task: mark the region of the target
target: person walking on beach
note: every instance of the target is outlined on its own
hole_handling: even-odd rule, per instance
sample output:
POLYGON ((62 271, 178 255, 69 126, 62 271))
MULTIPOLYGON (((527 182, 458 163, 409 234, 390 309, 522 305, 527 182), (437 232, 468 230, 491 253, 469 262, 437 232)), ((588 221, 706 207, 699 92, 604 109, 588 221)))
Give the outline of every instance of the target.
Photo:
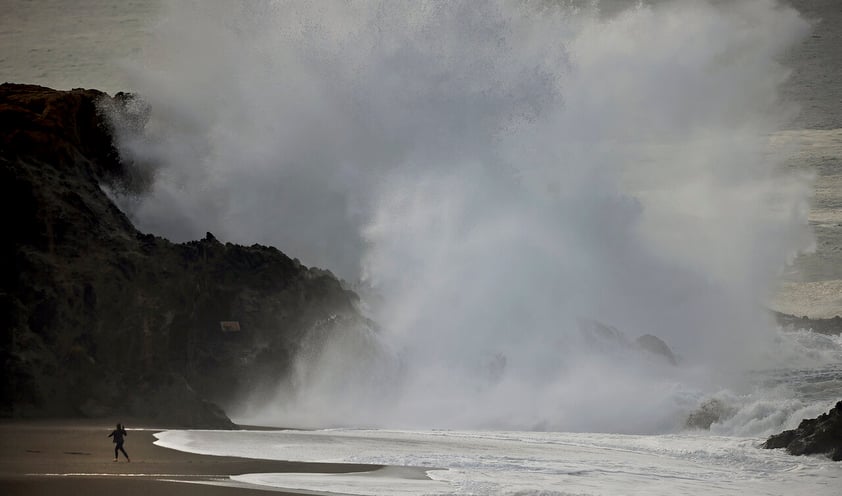
POLYGON ((128 455, 123 447, 124 437, 127 436, 127 433, 123 426, 119 423, 118 423, 115 430, 110 433, 107 437, 113 437, 113 442, 115 443, 114 458, 114 462, 118 462, 118 451, 122 452, 126 458, 127 462, 131 462, 128 455))

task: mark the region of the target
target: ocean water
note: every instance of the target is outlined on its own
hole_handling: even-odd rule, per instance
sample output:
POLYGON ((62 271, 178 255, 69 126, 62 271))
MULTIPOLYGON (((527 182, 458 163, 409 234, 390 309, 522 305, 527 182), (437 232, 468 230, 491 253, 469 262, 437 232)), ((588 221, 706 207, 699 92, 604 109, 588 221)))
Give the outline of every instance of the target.
POLYGON ((70 3, 60 0, 5 0, 0 3, 4 14, 0 18, 0 82, 37 84, 59 89, 84 88, 100 89, 111 94, 130 89, 120 65, 129 57, 138 55, 149 36, 149 30, 155 21, 161 3, 155 0, 132 0, 121 2, 102 0, 81 0, 70 3))

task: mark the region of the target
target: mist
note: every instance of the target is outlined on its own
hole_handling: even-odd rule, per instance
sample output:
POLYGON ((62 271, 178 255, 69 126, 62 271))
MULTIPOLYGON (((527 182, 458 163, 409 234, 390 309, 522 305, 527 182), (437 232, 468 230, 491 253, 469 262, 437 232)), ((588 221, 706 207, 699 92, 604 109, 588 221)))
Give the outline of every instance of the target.
POLYGON ((180 2, 166 7, 142 56, 124 64, 128 80, 152 110, 145 131, 120 134, 121 154, 155 178, 145 195, 117 197, 139 229, 180 241, 199 238, 208 230, 224 241, 271 244, 308 264, 329 269, 359 289, 367 312, 380 330, 350 329, 316 347, 304 346, 292 385, 279 386, 277 397, 240 406, 242 415, 277 425, 354 425, 659 432, 672 429, 697 394, 767 362, 774 337, 765 306, 777 276, 789 261, 814 243, 806 223, 812 184, 785 167, 789 150, 770 147, 770 137, 789 123, 798 109, 778 94, 790 71, 777 62, 782 52, 809 33, 809 24, 790 8, 769 0, 730 2, 681 1, 602 6, 597 2, 369 2, 304 4, 297 2, 180 2), (647 333, 660 337, 681 358, 678 368, 615 344, 593 345, 581 323, 594 321, 617 329, 630 340, 647 333))

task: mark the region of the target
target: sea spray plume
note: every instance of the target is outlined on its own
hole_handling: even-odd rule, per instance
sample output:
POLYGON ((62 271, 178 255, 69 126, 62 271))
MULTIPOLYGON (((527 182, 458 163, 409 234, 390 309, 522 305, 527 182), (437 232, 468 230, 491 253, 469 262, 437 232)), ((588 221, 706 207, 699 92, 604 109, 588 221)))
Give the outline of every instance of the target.
POLYGON ((364 247, 360 231, 371 215, 373 190, 392 170, 402 167, 447 168, 455 156, 482 157, 484 163, 496 161, 493 139, 504 125, 535 115, 548 99, 558 95, 552 77, 557 65, 543 45, 511 47, 505 42, 507 26, 501 6, 463 2, 445 6, 435 3, 354 4, 330 7, 292 3, 202 3, 170 5, 157 31, 157 42, 146 50, 144 63, 128 67, 138 91, 154 109, 145 148, 128 148, 130 155, 149 155, 149 162, 164 163, 157 189, 131 213, 140 225, 176 239, 191 238, 209 229, 228 240, 272 243, 300 256, 304 262, 328 267, 347 278, 356 280, 364 247), (171 211, 183 212, 189 222, 172 222, 171 211))
POLYGON ((756 363, 767 342, 767 321, 761 305, 778 270, 811 240, 805 224, 809 184, 783 171, 785 157, 767 154, 767 138, 792 115, 776 91, 789 72, 774 59, 807 31, 797 13, 767 0, 724 4, 673 2, 636 6, 602 18, 594 6, 577 9, 544 3, 408 2, 332 4, 265 3, 179 4, 170 7, 158 29, 158 42, 130 72, 138 90, 153 108, 145 146, 127 150, 161 166, 153 193, 139 200, 132 214, 141 227, 181 239, 209 229, 233 240, 266 242, 364 283, 380 296, 369 311, 382 328, 381 339, 402 361, 399 384, 381 402, 358 399, 374 381, 337 388, 336 378, 360 376, 335 365, 334 352, 317 354, 293 404, 282 393, 283 423, 305 418, 310 422, 635 431, 663 430, 677 424, 675 394, 710 381, 708 371, 730 372, 756 363), (620 328, 630 339, 648 333, 662 338, 683 358, 683 369, 647 362, 634 355, 599 354, 589 348, 576 324, 583 317, 620 328), (169 211, 184 212, 175 224, 169 211), (331 402, 336 409, 313 408, 331 402))

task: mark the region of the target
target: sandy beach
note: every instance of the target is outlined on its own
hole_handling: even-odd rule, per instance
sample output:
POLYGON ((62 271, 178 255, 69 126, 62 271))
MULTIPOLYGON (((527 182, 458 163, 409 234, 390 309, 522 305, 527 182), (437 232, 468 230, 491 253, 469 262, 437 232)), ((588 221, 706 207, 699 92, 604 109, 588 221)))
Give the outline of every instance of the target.
POLYGON ((378 466, 287 462, 198 455, 171 450, 154 445, 154 434, 167 428, 124 420, 128 433, 125 448, 131 458, 130 464, 121 456, 119 462, 113 462, 114 447, 108 435, 114 427, 110 422, 85 420, 54 420, 20 421, 0 421, 0 493, 6 496, 25 495, 68 494, 179 495, 212 495, 265 494, 267 490, 279 494, 302 494, 276 491, 271 488, 245 487, 228 481, 228 477, 234 474, 276 472, 341 473, 373 470, 378 466))

